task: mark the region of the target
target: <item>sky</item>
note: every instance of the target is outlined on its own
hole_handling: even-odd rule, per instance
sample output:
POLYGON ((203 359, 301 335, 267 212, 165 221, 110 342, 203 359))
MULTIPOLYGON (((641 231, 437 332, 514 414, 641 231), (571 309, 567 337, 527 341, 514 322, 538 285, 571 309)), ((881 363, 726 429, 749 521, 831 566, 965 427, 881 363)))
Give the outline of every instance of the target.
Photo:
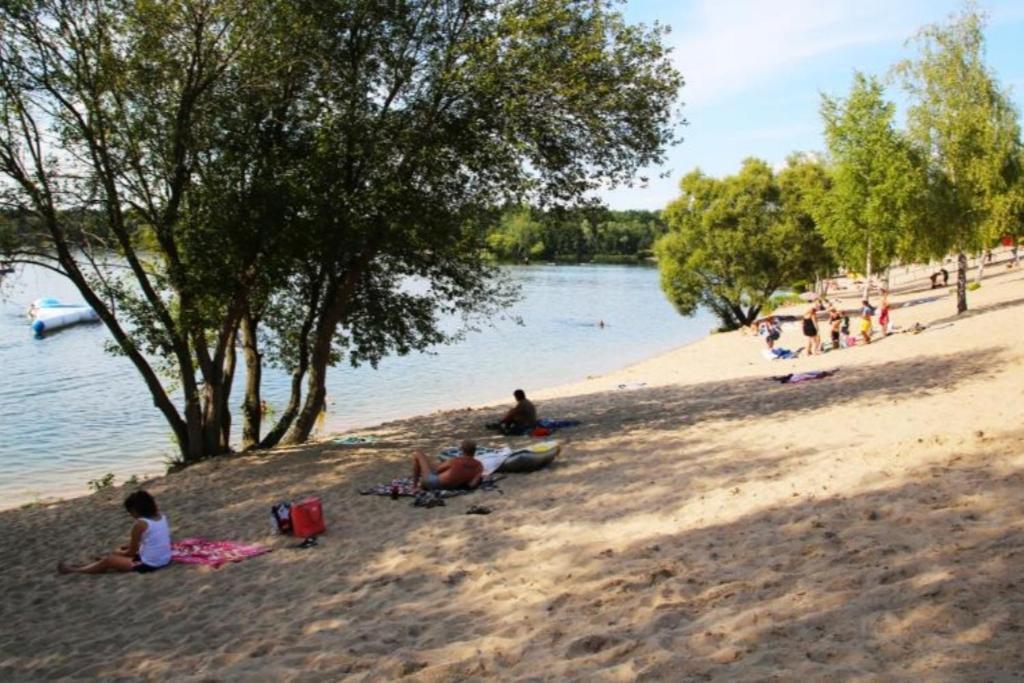
MULTIPOLYGON (((793 151, 822 151, 824 147, 819 109, 822 93, 843 97, 848 91, 856 70, 885 79, 892 64, 914 55, 914 47, 906 44, 925 24, 942 23, 963 5, 959 0, 628 0, 621 10, 631 23, 660 23, 672 28, 665 41, 673 48, 672 59, 686 82, 681 92, 682 114, 689 124, 682 128, 683 142, 669 150, 665 165, 642 172, 651 179, 645 188, 620 188, 599 193, 612 209, 661 209, 677 195, 680 177, 696 168, 716 177, 736 172, 745 157, 755 156, 779 167, 793 151)), ((1021 112, 1024 108, 1024 0, 982 0, 976 5, 989 16, 986 32, 987 63, 1021 112)), ((901 108, 904 98, 897 82, 887 85, 887 97, 901 108)))

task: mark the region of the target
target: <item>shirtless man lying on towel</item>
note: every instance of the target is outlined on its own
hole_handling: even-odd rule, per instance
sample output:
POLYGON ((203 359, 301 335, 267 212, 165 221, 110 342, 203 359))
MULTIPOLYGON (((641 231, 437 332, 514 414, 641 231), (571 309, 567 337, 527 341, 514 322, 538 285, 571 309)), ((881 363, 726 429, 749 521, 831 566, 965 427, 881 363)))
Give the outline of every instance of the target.
POLYGON ((412 475, 414 486, 424 490, 474 488, 480 484, 483 473, 483 465, 475 458, 476 442, 469 440, 463 440, 460 445, 460 455, 444 461, 434 466, 424 452, 418 451, 413 454, 413 470, 412 475))

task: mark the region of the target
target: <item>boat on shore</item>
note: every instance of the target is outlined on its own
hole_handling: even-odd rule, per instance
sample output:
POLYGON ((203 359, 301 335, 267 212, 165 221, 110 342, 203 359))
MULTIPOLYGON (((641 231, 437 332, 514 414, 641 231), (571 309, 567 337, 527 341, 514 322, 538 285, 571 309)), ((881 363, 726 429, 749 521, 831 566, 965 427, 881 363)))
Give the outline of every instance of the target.
POLYGON ((33 321, 31 326, 33 331, 37 336, 41 336, 45 333, 84 322, 94 322, 100 319, 92 308, 82 303, 63 303, 58 298, 46 297, 34 301, 29 310, 29 315, 33 321))

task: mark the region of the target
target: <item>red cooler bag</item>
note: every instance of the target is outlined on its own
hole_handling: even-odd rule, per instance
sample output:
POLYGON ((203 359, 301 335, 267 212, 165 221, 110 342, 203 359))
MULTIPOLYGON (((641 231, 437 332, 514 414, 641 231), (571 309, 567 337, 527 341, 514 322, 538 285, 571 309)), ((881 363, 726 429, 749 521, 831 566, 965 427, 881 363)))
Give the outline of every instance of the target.
POLYGON ((323 517, 321 499, 317 497, 311 497, 292 504, 290 512, 293 535, 306 538, 324 533, 326 527, 323 517))

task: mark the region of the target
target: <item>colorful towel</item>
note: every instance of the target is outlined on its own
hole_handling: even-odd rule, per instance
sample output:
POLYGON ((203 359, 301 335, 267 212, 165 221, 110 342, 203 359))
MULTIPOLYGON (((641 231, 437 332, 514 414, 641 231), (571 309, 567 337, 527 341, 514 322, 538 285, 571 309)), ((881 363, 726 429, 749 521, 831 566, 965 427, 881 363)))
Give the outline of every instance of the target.
POLYGON ((538 419, 537 426, 553 431, 560 429, 574 427, 579 425, 582 423, 577 420, 540 419, 538 419))
POLYGON ((771 377, 772 380, 785 384, 799 383, 800 382, 821 379, 832 376, 840 370, 836 368, 832 370, 816 371, 800 373, 793 373, 785 375, 771 377))
POLYGON ((172 561, 184 564, 191 564, 204 565, 218 568, 227 562, 238 562, 248 558, 271 552, 271 548, 256 544, 246 544, 229 541, 212 541, 201 538, 190 538, 172 543, 172 561))
POLYGON ((765 359, 771 360, 784 359, 782 360, 797 358, 802 350, 802 349, 795 352, 788 349, 776 347, 771 349, 763 349, 762 354, 765 359))
MULTIPOLYGON (((369 495, 424 498, 445 498, 464 495, 472 492, 477 489, 444 489, 425 491, 414 488, 412 477, 394 479, 389 482, 379 484, 357 491, 362 495, 369 495)), ((485 476, 478 488, 482 490, 500 490, 496 484, 502 477, 485 476)))
POLYGON ((373 435, 361 436, 351 435, 341 438, 332 439, 331 443, 335 445, 346 445, 344 446, 369 444, 377 442, 379 438, 373 435))

